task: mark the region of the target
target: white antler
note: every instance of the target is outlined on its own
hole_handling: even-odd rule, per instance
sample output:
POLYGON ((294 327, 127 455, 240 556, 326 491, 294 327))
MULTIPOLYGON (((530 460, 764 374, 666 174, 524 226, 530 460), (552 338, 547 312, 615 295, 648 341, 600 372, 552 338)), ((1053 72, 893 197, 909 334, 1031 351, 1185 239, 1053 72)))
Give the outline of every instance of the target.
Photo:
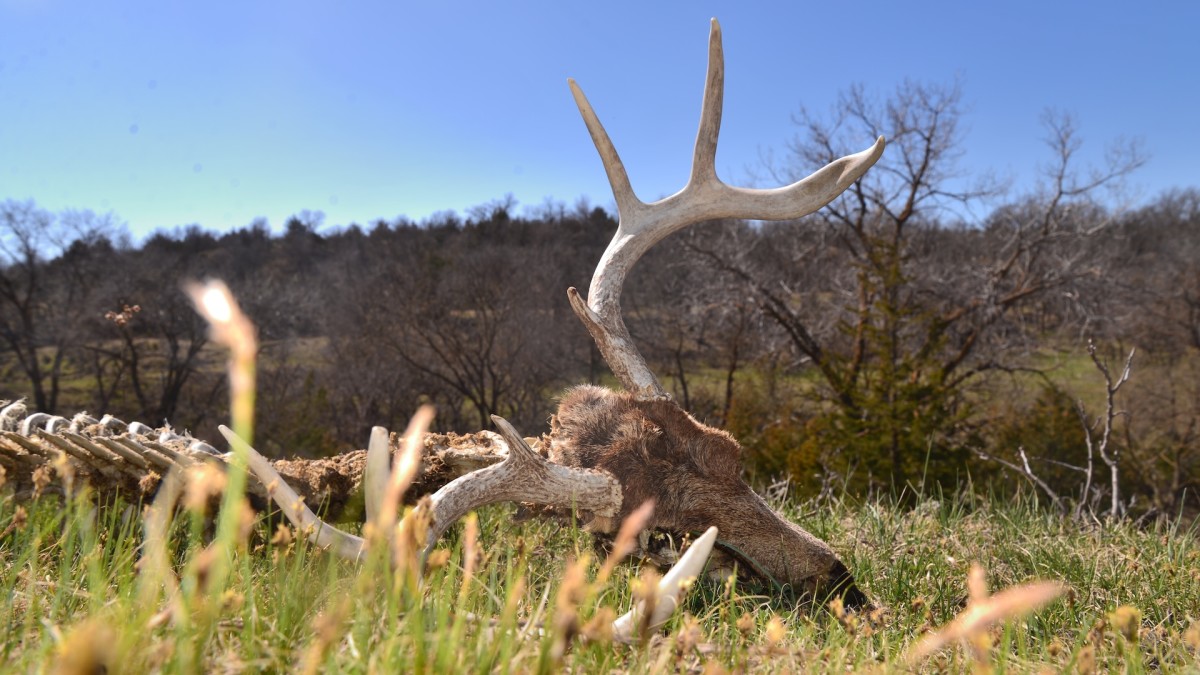
POLYGON ((655 599, 650 615, 646 616, 645 602, 638 602, 634 608, 613 622, 614 641, 631 644, 644 625, 644 635, 653 634, 666 623, 679 604, 683 593, 693 580, 702 572, 716 541, 719 528, 709 527, 705 533, 696 540, 663 577, 655 590, 655 599))
POLYGON ((690 179, 682 191, 650 205, 637 199, 618 153, 579 86, 570 79, 571 90, 604 165, 619 211, 619 227, 594 272, 586 303, 574 288, 567 290, 572 306, 595 340, 604 357, 624 387, 643 399, 669 397, 633 344, 620 313, 620 298, 623 282, 630 269, 647 250, 673 232, 698 222, 724 218, 779 220, 798 218, 819 210, 861 177, 881 155, 886 141, 881 137, 868 150, 836 160, 793 185, 765 190, 734 187, 722 183, 715 173, 715 156, 722 111, 724 66, 719 23, 713 18, 710 35, 709 62, 700 123, 690 179))
POLYGON ((427 542, 427 551, 431 550, 446 528, 470 511, 484 505, 502 502, 526 502, 587 511, 601 517, 611 518, 616 516, 622 504, 623 494, 621 486, 616 477, 606 471, 568 467, 549 462, 534 451, 505 419, 493 414, 492 419, 508 446, 508 457, 502 462, 460 477, 436 492, 430 499, 433 516, 427 542))

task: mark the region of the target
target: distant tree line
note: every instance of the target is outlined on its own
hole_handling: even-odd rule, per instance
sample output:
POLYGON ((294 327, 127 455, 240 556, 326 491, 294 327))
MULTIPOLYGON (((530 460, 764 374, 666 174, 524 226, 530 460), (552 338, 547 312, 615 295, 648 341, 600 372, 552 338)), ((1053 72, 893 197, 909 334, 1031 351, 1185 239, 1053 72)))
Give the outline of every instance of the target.
MULTIPOLYGON (((809 171, 882 132, 891 142, 880 164, 828 208, 797 222, 705 222, 667 240, 640 262, 628 281, 623 305, 633 337, 682 405, 703 421, 728 428, 746 444, 751 468, 766 477, 788 474, 799 489, 865 491, 975 481, 1004 486, 1023 479, 975 452, 1011 457, 1021 448, 1043 478, 1068 490, 1085 447, 1077 401, 1088 402, 1085 342, 1091 338, 1113 357, 1136 345, 1140 351, 1117 440, 1137 470, 1122 475, 1145 508, 1168 512, 1196 502, 1200 460, 1200 189, 1167 191, 1139 209, 1121 209, 1104 193, 1143 162, 1135 147, 1117 147, 1103 167, 1078 167, 1076 126, 1065 116, 1047 117, 1049 160, 1036 189, 1018 196, 959 173, 961 97, 959 89, 907 83, 882 101, 852 89, 828 117, 801 115, 802 134, 779 172, 780 181, 809 171)), ((440 429, 479 430, 500 413, 529 435, 541 433, 559 392, 574 384, 612 380, 565 298, 567 287, 584 288, 617 223, 604 209, 548 203, 520 214, 507 198, 457 214, 325 229, 318 214, 301 212, 275 237, 263 221, 223 235, 192 227, 129 244, 112 217, 86 212, 48 213, 31 202, 0 202, 0 398, 24 397, 45 412, 101 411, 151 423, 169 422, 212 439, 226 411, 222 355, 207 347, 206 330, 179 289, 184 280, 217 277, 227 281, 261 332, 259 435, 269 452, 320 455, 361 446, 372 424, 400 428, 420 403, 436 404, 440 429)))

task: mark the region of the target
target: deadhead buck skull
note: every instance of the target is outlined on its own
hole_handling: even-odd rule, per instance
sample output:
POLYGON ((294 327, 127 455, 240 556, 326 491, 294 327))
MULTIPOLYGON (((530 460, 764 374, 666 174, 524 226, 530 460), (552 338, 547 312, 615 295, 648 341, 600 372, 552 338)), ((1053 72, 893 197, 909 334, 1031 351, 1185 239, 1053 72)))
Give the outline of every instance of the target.
MULTIPOLYGON (((768 220, 796 219, 820 209, 860 178, 879 159, 885 144, 882 136, 867 150, 837 160, 790 186, 761 190, 727 186, 715 174, 715 155, 722 110, 724 65, 719 24, 711 21, 708 70, 690 180, 680 192, 654 203, 641 202, 635 195, 616 150, 579 86, 572 79, 570 88, 607 173, 619 212, 619 227, 594 271, 586 300, 572 287, 567 295, 625 392, 584 385, 566 392, 546 438, 548 461, 531 449, 510 424, 494 417, 509 450, 505 461, 455 479, 418 507, 429 510, 427 552, 450 525, 471 510, 490 503, 513 501, 576 509, 593 532, 612 533, 633 510, 652 499, 655 510, 646 527, 679 533, 718 532, 715 544, 756 574, 778 584, 824 596, 839 593, 851 605, 867 601, 845 567, 827 544, 775 512, 741 479, 741 447, 729 433, 703 425, 673 402, 633 343, 620 313, 622 283, 634 264, 649 248, 670 234, 697 222, 726 218, 768 220)), ((295 496, 261 456, 251 452, 250 468, 265 485, 275 485, 274 498, 288 517, 318 543, 352 559, 363 555, 363 540, 323 524, 295 496)), ((375 477, 364 478, 369 510, 379 508, 388 455, 386 431, 376 427, 368 454, 368 471, 375 467, 375 477)))

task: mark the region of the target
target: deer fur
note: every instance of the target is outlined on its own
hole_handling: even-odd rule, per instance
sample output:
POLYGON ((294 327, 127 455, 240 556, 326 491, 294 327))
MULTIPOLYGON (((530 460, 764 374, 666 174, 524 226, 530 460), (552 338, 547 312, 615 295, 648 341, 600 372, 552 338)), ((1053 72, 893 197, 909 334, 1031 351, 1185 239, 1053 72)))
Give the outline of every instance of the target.
POLYGON ((649 499, 656 505, 649 527, 678 532, 701 532, 713 525, 719 529, 718 545, 756 573, 777 583, 805 591, 818 600, 829 594, 840 594, 848 605, 862 605, 868 602, 829 546, 776 513, 742 478, 742 446, 727 432, 701 424, 671 400, 640 400, 633 395, 587 384, 570 389, 562 399, 548 437, 548 452, 552 462, 575 467, 601 469, 614 475, 623 487, 623 501, 616 519, 595 519, 589 524, 594 531, 611 532, 629 514, 649 499))

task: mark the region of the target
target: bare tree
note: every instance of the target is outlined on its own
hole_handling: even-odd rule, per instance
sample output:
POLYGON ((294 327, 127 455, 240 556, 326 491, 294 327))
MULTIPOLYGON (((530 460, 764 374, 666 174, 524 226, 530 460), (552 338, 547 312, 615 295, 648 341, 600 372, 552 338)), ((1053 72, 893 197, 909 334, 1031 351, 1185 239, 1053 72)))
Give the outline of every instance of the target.
POLYGON ((0 205, 0 337, 27 380, 36 406, 43 411, 57 411, 61 383, 69 350, 80 341, 79 318, 104 270, 103 259, 114 250, 109 237, 119 229, 113 215, 98 215, 89 211, 68 211, 56 216, 28 201, 7 200, 0 205))
POLYGON ((1139 368, 1141 375, 1130 382, 1133 390, 1124 395, 1124 408, 1129 411, 1124 421, 1120 440, 1126 465, 1137 469, 1124 472, 1125 492, 1131 500, 1146 496, 1144 516, 1150 514, 1175 518, 1188 503, 1197 504, 1197 490, 1200 486, 1200 365, 1192 358, 1178 359, 1144 358, 1139 368))
MULTIPOLYGON (((1031 482, 1047 496, 1062 515, 1067 515, 1071 498, 1063 496, 1067 490, 1078 488, 1078 496, 1069 512, 1078 520, 1086 516, 1094 518, 1099 511, 1097 504, 1104 491, 1093 488, 1097 468, 1096 457, 1109 468, 1109 518, 1119 519, 1126 515, 1130 503, 1122 498, 1121 481, 1122 451, 1114 435, 1117 419, 1128 416, 1128 412, 1116 408, 1116 395, 1130 379, 1135 350, 1130 350, 1118 375, 1114 376, 1107 360, 1099 355, 1095 343, 1089 340, 1087 350, 1089 357, 1105 383, 1103 413, 1095 416, 1090 415, 1081 399, 1075 402, 1074 408, 1083 432, 1084 449, 1082 465, 1074 464, 1071 458, 1060 456, 1030 456, 1024 447, 1016 447, 1019 463, 978 449, 975 454, 985 461, 994 462, 1031 482), (1035 462, 1045 467, 1066 469, 1082 477, 1077 485, 1063 485, 1061 481, 1046 478, 1033 468, 1035 462)), ((1048 431, 1039 429, 1037 433, 1042 434, 1048 431)))
MULTIPOLYGON (((1003 192, 994 181, 973 181, 960 170, 963 107, 961 87, 905 82, 881 102, 855 87, 842 97, 828 119, 802 111, 797 120, 803 134, 792 144, 789 166, 798 172, 827 161, 868 138, 886 134, 892 141, 876 168, 813 218, 776 227, 763 225, 763 235, 753 242, 728 240, 718 246, 697 245, 720 268, 742 280, 754 294, 764 314, 784 330, 797 354, 821 377, 823 398, 836 406, 834 416, 818 426, 821 446, 855 449, 857 455, 884 458, 870 473, 887 476, 900 488, 929 462, 966 458, 952 437, 968 430, 965 387, 983 372, 1020 366, 1009 354, 1022 344, 1024 309, 1045 301, 1053 290, 1070 297, 1070 286, 1097 275, 1097 249, 1080 243, 1112 221, 1112 213, 1101 207, 1097 195, 1140 166, 1143 160, 1135 144, 1113 149, 1104 168, 1081 175, 1076 168, 1080 144, 1073 120, 1060 114, 1046 116, 1052 160, 1036 193, 996 211, 979 226, 967 224, 1003 192)), ((944 461, 950 472, 959 462, 944 461)))
MULTIPOLYGON (((578 334, 568 313, 547 310, 554 296, 561 298, 560 273, 553 254, 531 239, 526 246, 499 243, 487 246, 482 245, 491 235, 520 237, 525 224, 517 221, 499 223, 490 221, 436 233, 396 233, 391 241, 379 241, 367 255, 379 261, 365 274, 361 263, 343 276, 342 287, 358 301, 328 309, 334 355, 343 365, 368 353, 381 360, 364 366, 378 369, 381 362, 406 375, 410 389, 440 407, 438 423, 454 430, 487 425, 491 415, 502 413, 524 423, 537 423, 551 412, 547 392, 569 375, 567 340, 561 339, 564 323, 578 334)), ((408 396, 409 405, 418 397, 408 396)))
POLYGON ((130 412, 139 419, 180 422, 177 416, 187 386, 202 365, 201 356, 208 341, 207 333, 188 306, 175 278, 157 292, 134 293, 145 305, 120 302, 117 309, 104 312, 107 330, 97 335, 97 340, 84 348, 91 353, 93 375, 97 382, 101 409, 120 410, 110 399, 117 388, 127 389, 134 403, 130 412), (105 340, 115 334, 117 341, 105 340))
POLYGON ((1168 190, 1146 205, 1124 216, 1107 247, 1111 252, 1109 266, 1115 290, 1106 301, 1109 317, 1108 327, 1114 334, 1138 335, 1140 347, 1177 359, 1188 349, 1200 349, 1200 188, 1168 190))
POLYGON ((1119 518, 1124 515, 1126 507, 1120 496, 1120 448, 1112 443, 1115 420, 1124 413, 1115 408, 1115 397, 1120 388, 1129 380, 1135 351, 1130 351, 1120 374, 1115 379, 1106 361, 1097 356, 1095 344, 1089 342, 1088 349, 1089 356, 1105 380, 1105 405, 1103 417, 1089 418, 1082 404, 1078 408, 1085 435, 1087 450, 1087 465, 1086 478, 1077 512, 1082 509, 1090 493, 1093 473, 1093 457, 1097 454, 1110 470, 1110 517, 1119 518))

